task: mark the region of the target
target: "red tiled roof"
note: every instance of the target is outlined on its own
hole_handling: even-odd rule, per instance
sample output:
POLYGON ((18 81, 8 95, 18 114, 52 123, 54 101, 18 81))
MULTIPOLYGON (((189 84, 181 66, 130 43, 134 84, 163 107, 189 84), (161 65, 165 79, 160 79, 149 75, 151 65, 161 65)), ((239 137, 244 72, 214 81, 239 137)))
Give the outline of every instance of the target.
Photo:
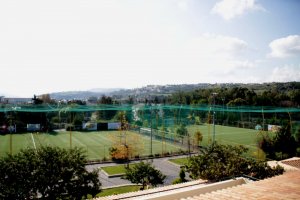
POLYGON ((283 164, 289 165, 293 167, 295 167, 299 169, 300 169, 300 159, 296 159, 294 160, 290 160, 282 161, 283 164))
POLYGON ((300 199, 300 171, 291 171, 285 173, 282 175, 256 182, 249 183, 226 189, 220 190, 213 192, 205 194, 201 194, 196 196, 190 197, 185 198, 191 200, 222 199, 251 199, 270 199, 274 200, 285 199, 300 199))

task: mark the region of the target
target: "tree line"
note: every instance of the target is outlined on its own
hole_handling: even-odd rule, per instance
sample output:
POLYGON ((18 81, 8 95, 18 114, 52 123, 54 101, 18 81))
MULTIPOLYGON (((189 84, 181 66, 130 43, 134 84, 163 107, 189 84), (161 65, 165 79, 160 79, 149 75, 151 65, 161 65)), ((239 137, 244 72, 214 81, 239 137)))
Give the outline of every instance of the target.
MULTIPOLYGON (((284 90, 277 88, 266 89, 262 91, 257 91, 244 87, 235 87, 233 88, 226 88, 204 89, 200 89, 189 92, 178 92, 173 94, 166 99, 160 101, 160 103, 165 102, 171 104, 195 105, 200 104, 212 104, 215 100, 215 104, 219 105, 240 106, 278 106, 285 107, 300 106, 300 87, 284 90), (211 94, 217 94, 214 96, 211 94)), ((158 101, 160 99, 155 99, 158 101)))

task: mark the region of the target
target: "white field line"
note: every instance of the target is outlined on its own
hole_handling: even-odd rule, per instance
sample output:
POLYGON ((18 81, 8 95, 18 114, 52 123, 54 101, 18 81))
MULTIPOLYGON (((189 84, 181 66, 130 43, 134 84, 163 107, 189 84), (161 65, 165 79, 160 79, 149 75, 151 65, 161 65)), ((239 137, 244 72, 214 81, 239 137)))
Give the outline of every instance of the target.
POLYGON ((35 149, 36 151, 36 146, 34 138, 32 132, 31 135, 32 141, 35 149))

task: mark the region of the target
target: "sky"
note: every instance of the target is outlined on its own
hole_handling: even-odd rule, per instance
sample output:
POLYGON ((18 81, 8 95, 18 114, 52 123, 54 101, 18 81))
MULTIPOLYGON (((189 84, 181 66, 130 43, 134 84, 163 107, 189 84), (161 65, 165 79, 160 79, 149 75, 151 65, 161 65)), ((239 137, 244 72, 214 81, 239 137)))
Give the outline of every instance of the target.
POLYGON ((50 1, 36 0, 10 0, 0 2, 0 67, 1 71, 0 86, 0 95, 23 97, 31 97, 35 94, 41 94, 54 92, 87 90, 95 88, 136 88, 148 85, 209 83, 252 83, 275 82, 300 81, 300 1, 296 0, 212 0, 208 1, 200 0, 54 0, 50 1))

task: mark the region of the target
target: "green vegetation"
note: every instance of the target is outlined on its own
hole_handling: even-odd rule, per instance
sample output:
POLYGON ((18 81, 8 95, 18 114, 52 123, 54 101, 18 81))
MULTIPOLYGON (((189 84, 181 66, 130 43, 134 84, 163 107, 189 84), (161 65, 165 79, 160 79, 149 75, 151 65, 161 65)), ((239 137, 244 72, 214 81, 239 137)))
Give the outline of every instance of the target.
POLYGON ((187 172, 190 172, 190 177, 194 179, 201 179, 215 181, 219 181, 223 179, 230 178, 236 176, 244 175, 251 176, 258 179, 262 179, 284 173, 283 172, 283 168, 278 165, 276 167, 272 168, 265 162, 256 161, 252 159, 241 156, 248 150, 242 146, 220 145, 216 143, 208 147, 207 149, 197 156, 192 156, 186 166, 187 172))
POLYGON ((266 153, 268 158, 274 159, 276 160, 280 160, 295 156, 297 155, 297 148, 300 148, 299 136, 297 133, 294 138, 291 132, 291 127, 289 123, 282 127, 281 127, 273 137, 269 136, 269 134, 263 134, 258 140, 258 146, 266 153))
MULTIPOLYGON (((126 170, 126 166, 124 165, 118 165, 114 166, 102 167, 100 168, 105 171, 108 175, 124 174, 125 174, 126 170)), ((128 167, 132 167, 136 164, 133 163, 128 165, 130 166, 128 167)))
MULTIPOLYGON (((86 152, 89 160, 101 160, 110 158, 109 149, 112 144, 112 137, 119 135, 120 131, 93 131, 89 132, 67 131, 58 131, 60 132, 42 133, 29 133, 6 135, 0 135, 0 156, 4 156, 8 153, 10 153, 10 137, 12 137, 12 153, 15 154, 19 152, 22 148, 34 148, 34 142, 37 148, 46 145, 61 147, 62 148, 70 148, 70 133, 72 136, 72 146, 83 148, 86 152)), ((233 145, 240 144, 247 146, 249 149, 249 155, 252 156, 257 152, 257 138, 259 135, 259 131, 251 129, 240 128, 216 125, 216 142, 223 144, 229 144, 233 145)), ((191 141, 191 145, 196 142, 196 138, 192 134, 200 131, 203 137, 201 145, 205 146, 209 145, 209 138, 212 138, 213 130, 213 126, 210 124, 205 124, 201 125, 190 125, 186 126, 187 130, 191 134, 190 139, 195 141, 191 141)), ((160 154, 163 152, 179 152, 180 150, 186 148, 169 140, 162 145, 162 141, 158 139, 153 139, 153 154, 160 154)), ((139 156, 150 155, 150 138, 143 135, 139 135, 142 141, 139 141, 143 147, 143 152, 138 152, 139 156)), ((127 133, 134 136, 139 134, 127 130, 127 133)), ((172 137, 172 132, 167 135, 172 137)))
POLYGON ((141 162, 139 163, 138 163, 132 167, 126 168, 125 177, 125 179, 127 179, 133 183, 140 184, 142 184, 142 189, 143 189, 148 185, 156 187, 158 184, 163 184, 163 182, 166 177, 166 176, 162 174, 159 170, 155 169, 150 163, 141 162))
MULTIPOLYGON (((78 147, 83 148, 86 152, 89 160, 101 160, 109 158, 109 148, 111 147, 112 143, 111 137, 119 135, 120 131, 94 131, 90 132, 66 131, 58 131, 60 132, 42 133, 32 133, 12 134, 0 135, 0 157, 4 157, 7 153, 10 153, 10 148, 13 154, 18 153, 21 149, 26 148, 34 148, 34 144, 38 148, 45 145, 58 147, 65 148, 69 148, 71 142, 73 147, 78 147), (10 136, 12 139, 12 149, 10 146, 10 136)), ((142 152, 138 152, 140 156, 145 156, 150 154, 150 138, 145 136, 140 136, 141 141, 137 141, 144 147, 142 152)), ((162 145, 160 140, 153 139, 153 154, 162 154, 162 145)), ((182 147, 167 142, 165 145, 166 146, 165 151, 168 152, 178 152, 182 147)), ((134 136, 139 134, 134 132, 128 131, 126 132, 134 136)))
MULTIPOLYGON (((249 156, 253 156, 257 151, 257 138, 260 132, 257 130, 252 129, 240 128, 226 126, 216 125, 215 128, 215 138, 217 142, 221 144, 238 145, 242 145, 246 146, 249 150, 248 154, 249 156)), ((207 146, 212 143, 213 131, 213 125, 211 124, 205 124, 203 125, 191 125, 187 127, 187 128, 190 133, 194 133, 198 131, 198 130, 201 131, 203 138, 201 144, 203 146, 207 146)))
POLYGON ((187 181, 185 177, 185 170, 182 168, 181 167, 179 174, 179 178, 175 179, 172 183, 173 184, 175 184, 187 182, 187 181))
POLYGON ((223 104, 231 106, 239 106, 243 105, 258 106, 295 106, 299 105, 300 99, 300 82, 291 82, 289 83, 275 83, 255 85, 252 84, 246 85, 235 84, 231 85, 228 84, 222 87, 216 85, 209 88, 204 88, 192 90, 193 91, 182 90, 179 92, 174 92, 167 100, 168 103, 185 105, 206 104, 212 102, 212 93, 217 93, 219 98, 215 98, 216 104, 221 105, 223 104), (188 92, 181 92, 186 91, 188 92))
MULTIPOLYGON (((248 88, 243 93, 250 91, 250 92, 254 91, 256 95, 261 95, 265 92, 269 92, 270 91, 274 94, 278 93, 286 95, 294 101, 296 102, 297 98, 300 103, 299 95, 300 83, 298 82, 286 82, 284 83, 277 83, 247 84, 234 83, 212 84, 205 83, 195 84, 180 84, 172 85, 164 86, 166 85, 146 86, 141 88, 129 89, 115 91, 110 95, 114 95, 114 100, 120 101, 126 99, 128 103, 132 100, 136 102, 141 99, 145 99, 146 103, 148 102, 159 103, 170 103, 172 102, 180 104, 184 102, 189 103, 187 102, 196 103, 206 101, 207 103, 207 98, 211 92, 218 92, 223 90, 223 94, 227 94, 225 98, 230 97, 230 94, 234 95, 233 91, 239 91, 235 88, 241 88, 239 89, 248 88), (175 96, 185 97, 180 100, 176 102, 176 99, 172 97, 175 96)), ((61 99, 86 99, 93 96, 99 96, 103 94, 99 93, 94 93, 86 91, 79 91, 77 92, 68 92, 52 93, 51 96, 52 98, 61 99)), ((240 97, 240 91, 236 96, 240 97)), ((286 98, 284 95, 280 98, 286 98)), ((100 102, 101 98, 96 101, 100 102)))
POLYGON ((186 158, 179 158, 173 159, 169 159, 169 161, 175 163, 175 164, 183 166, 187 164, 188 162, 188 158, 184 157, 186 158))
POLYGON ((183 138, 184 138, 186 135, 187 137, 188 131, 185 125, 183 124, 182 124, 177 128, 176 133, 181 139, 183 144, 183 138))
POLYGON ((137 185, 133 185, 131 186, 124 186, 111 188, 103 189, 102 192, 97 195, 97 197, 101 197, 120 194, 131 192, 139 191, 141 186, 137 185))
POLYGON ((87 160, 81 150, 77 148, 67 150, 54 147, 42 147, 36 150, 34 149, 27 149, 22 151, 15 155, 9 155, 6 157, 0 158, 0 199, 34 199, 38 197, 42 199, 81 199, 89 194, 93 196, 99 193, 101 184, 98 178, 98 170, 88 172, 85 167, 87 160))

